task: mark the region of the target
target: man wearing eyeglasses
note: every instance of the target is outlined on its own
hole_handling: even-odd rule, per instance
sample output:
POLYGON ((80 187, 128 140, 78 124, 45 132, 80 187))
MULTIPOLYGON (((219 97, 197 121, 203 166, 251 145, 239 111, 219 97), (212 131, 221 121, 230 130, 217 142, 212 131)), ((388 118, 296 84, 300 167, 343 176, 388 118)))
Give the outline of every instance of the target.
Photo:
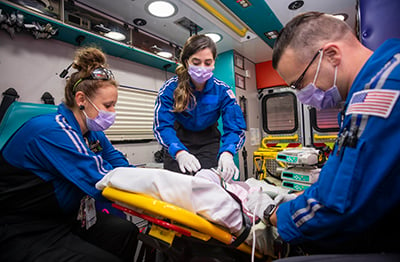
POLYGON ((339 134, 332 153, 321 171, 318 181, 294 199, 280 204, 265 195, 259 194, 258 199, 261 206, 259 216, 264 217, 265 221, 277 227, 281 238, 292 245, 299 245, 308 253, 363 253, 400 252, 400 246, 396 240, 400 232, 400 196, 398 192, 400 184, 400 148, 398 144, 400 140, 400 104, 399 100, 400 80, 400 39, 388 40, 374 52, 363 46, 358 40, 346 23, 331 16, 316 12, 309 12, 293 18, 280 33, 273 50, 273 66, 287 83, 295 90, 299 100, 303 103, 320 109, 334 107, 344 102, 339 134))

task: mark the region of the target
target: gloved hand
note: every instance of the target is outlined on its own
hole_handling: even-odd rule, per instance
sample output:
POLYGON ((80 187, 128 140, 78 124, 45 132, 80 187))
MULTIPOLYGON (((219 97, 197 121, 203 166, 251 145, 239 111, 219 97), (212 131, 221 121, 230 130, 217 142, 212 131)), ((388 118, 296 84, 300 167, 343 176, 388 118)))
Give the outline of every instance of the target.
POLYGON ((182 172, 182 173, 186 173, 186 171, 190 172, 194 172, 198 171, 201 167, 200 163, 196 157, 188 152, 184 150, 180 150, 176 155, 176 159, 178 163, 179 167, 182 172))
POLYGON ((225 181, 229 181, 234 177, 236 178, 239 174, 239 170, 235 164, 233 160, 233 155, 229 152, 224 152, 220 155, 218 163, 218 171, 220 171, 222 176, 223 177, 225 181))
POLYGON ((261 253, 266 254, 266 250, 269 246, 268 245, 267 230, 267 226, 261 221, 251 227, 251 230, 247 238, 246 237, 245 243, 246 243, 251 246, 255 245, 255 248, 261 253), (254 243, 253 239, 255 239, 254 243))
POLYGON ((254 214, 261 219, 262 219, 263 222, 267 224, 264 220, 264 210, 271 204, 276 204, 276 203, 266 192, 262 192, 260 189, 259 191, 255 191, 250 193, 247 197, 246 201, 244 204, 247 209, 253 214, 254 214))
POLYGON ((296 198, 298 195, 293 193, 289 194, 283 193, 279 193, 274 199, 277 204, 279 204, 290 201, 296 198))
POLYGON ((275 257, 274 244, 274 240, 278 237, 278 233, 276 228, 275 227, 267 226, 262 222, 260 220, 260 222, 252 226, 251 230, 248 236, 245 241, 248 245, 253 246, 253 238, 255 235, 255 248, 261 253, 268 256, 275 257))

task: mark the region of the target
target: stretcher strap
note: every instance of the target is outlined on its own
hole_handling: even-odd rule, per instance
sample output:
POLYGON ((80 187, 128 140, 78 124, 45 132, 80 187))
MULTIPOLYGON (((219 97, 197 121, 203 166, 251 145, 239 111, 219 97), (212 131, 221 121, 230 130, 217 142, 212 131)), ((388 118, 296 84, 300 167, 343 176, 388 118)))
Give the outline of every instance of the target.
POLYGON ((238 236, 237 235, 236 239, 229 245, 236 248, 237 247, 244 242, 247 238, 251 230, 251 225, 249 217, 247 217, 247 215, 242 212, 243 216, 243 220, 244 228, 243 232, 238 236))
POLYGON ((227 190, 225 191, 230 194, 231 197, 240 205, 240 209, 241 209, 243 225, 244 229, 242 233, 238 236, 237 235, 236 239, 229 245, 236 248, 246 240, 251 230, 251 222, 249 218, 245 213, 243 210, 242 202, 241 201, 236 195, 231 192, 227 190))
POLYGON ((189 237, 191 236, 191 232, 180 227, 169 223, 165 221, 146 215, 136 212, 131 209, 124 207, 114 203, 112 203, 112 206, 122 211, 138 217, 146 220, 150 222, 161 226, 165 228, 173 230, 181 234, 189 237))

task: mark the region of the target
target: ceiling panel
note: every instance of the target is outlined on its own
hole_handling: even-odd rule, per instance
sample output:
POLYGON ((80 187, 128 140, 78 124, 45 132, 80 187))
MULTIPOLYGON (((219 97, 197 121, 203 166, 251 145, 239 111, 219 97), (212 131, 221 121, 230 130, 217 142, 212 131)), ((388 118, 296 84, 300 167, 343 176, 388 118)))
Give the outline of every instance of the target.
POLYGON ((81 2, 134 26, 133 20, 138 18, 144 19, 147 23, 139 28, 162 38, 181 47, 190 35, 190 31, 175 22, 183 18, 188 18, 203 29, 197 33, 217 32, 224 38, 216 45, 219 53, 233 49, 254 63, 258 63, 271 60, 273 41, 266 38, 264 32, 271 30, 280 30, 293 16, 306 11, 320 11, 330 13, 346 13, 350 16, 347 21, 351 27, 355 28, 357 0, 306 0, 301 8, 295 11, 287 9, 292 0, 246 0, 251 5, 245 10, 240 7, 240 1, 226 0, 168 0, 179 8, 177 13, 170 18, 157 18, 149 14, 144 8, 151 0, 80 0, 74 2, 81 2), (217 16, 204 8, 204 4, 210 6, 225 18, 239 28, 247 28, 245 36, 240 36, 217 16))

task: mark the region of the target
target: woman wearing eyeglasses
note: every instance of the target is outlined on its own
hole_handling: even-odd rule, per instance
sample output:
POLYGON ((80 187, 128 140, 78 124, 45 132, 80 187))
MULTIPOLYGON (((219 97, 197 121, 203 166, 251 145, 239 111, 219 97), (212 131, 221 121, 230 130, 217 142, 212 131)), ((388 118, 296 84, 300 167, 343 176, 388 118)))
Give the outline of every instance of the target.
POLYGON ((137 240, 138 229, 134 224, 118 217, 95 211, 93 199, 106 201, 94 186, 103 176, 116 167, 130 166, 126 158, 114 148, 103 132, 113 124, 115 117, 115 105, 117 101, 117 84, 110 70, 106 69, 106 56, 97 48, 84 48, 77 51, 73 65, 78 70, 71 75, 65 87, 64 101, 58 107, 57 113, 42 115, 33 118, 23 125, 6 144, 1 155, 0 196, 0 261, 133 261, 137 240))
POLYGON ((229 180, 233 177, 238 178, 239 172, 232 158, 243 145, 245 138, 245 123, 242 112, 233 93, 228 85, 213 76, 216 54, 216 45, 210 38, 204 35, 194 35, 187 40, 181 53, 180 64, 175 71, 177 75, 165 82, 158 95, 155 106, 154 133, 156 138, 163 147, 169 151, 164 160, 164 168, 177 172, 192 173, 202 168, 208 169, 218 167, 224 179, 229 180), (222 116, 223 132, 222 138, 217 126, 219 117, 222 116))

